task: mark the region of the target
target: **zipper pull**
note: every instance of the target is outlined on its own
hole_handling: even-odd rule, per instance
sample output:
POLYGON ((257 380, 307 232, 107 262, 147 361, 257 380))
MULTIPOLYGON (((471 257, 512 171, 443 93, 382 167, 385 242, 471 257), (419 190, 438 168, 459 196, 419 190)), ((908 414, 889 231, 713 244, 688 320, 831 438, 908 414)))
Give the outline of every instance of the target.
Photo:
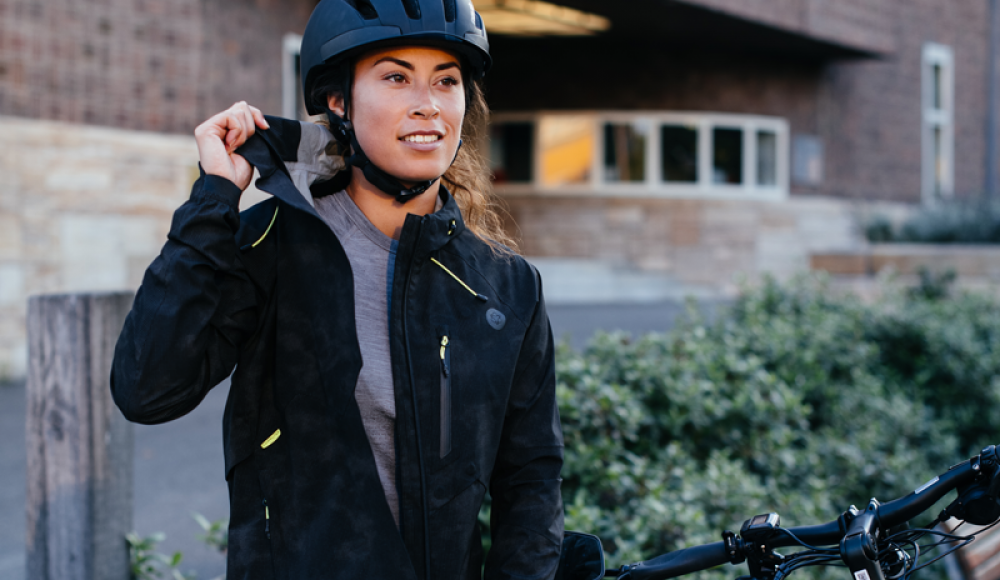
POLYGON ((269 522, 270 524, 269 509, 266 499, 262 501, 265 511, 265 533, 268 539, 270 539, 269 522))
POLYGON ((447 351, 447 347, 449 343, 449 339, 447 335, 444 335, 441 340, 440 352, 440 356, 442 365, 442 370, 446 378, 450 375, 450 370, 447 359, 446 355, 447 351))

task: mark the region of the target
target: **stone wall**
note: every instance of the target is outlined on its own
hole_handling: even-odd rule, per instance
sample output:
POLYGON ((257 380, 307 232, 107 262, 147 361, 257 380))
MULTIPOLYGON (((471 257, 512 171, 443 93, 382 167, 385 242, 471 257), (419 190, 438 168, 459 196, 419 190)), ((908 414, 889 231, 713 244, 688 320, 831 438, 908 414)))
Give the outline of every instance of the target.
POLYGON ((907 207, 883 204, 877 207, 828 198, 802 197, 772 202, 732 200, 660 199, 618 197, 572 196, 547 197, 510 196, 506 199, 513 229, 518 233, 522 253, 535 260, 546 279, 546 299, 557 302, 678 299, 688 295, 715 297, 735 294, 742 280, 751 281, 766 273, 783 279, 810 269, 810 255, 822 252, 863 248, 866 244, 860 231, 867 215, 906 213, 907 207))
POLYGON ((165 241, 172 211, 183 202, 197 173, 197 153, 193 138, 0 117, 0 314, 0 378, 23 376, 25 368, 25 310, 28 295, 43 293, 137 289, 143 272, 165 241))
MULTIPOLYGON (((44 293, 137 290, 145 270, 165 242, 173 211, 187 199, 192 182, 198 177, 197 151, 193 137, 173 136, 0 116, 0 379, 23 376, 26 362, 25 323, 27 296, 44 293)), ((265 197, 251 186, 240 202, 244 208, 265 197)))
MULTIPOLYGON (((198 152, 193 138, 0 116, 0 379, 24 376, 27 354, 25 344, 25 317, 28 295, 59 292, 83 292, 138 289, 146 268, 164 245, 174 210, 185 201, 198 174, 198 152)), ((241 206, 245 208, 266 197, 252 186, 243 195, 241 206)))

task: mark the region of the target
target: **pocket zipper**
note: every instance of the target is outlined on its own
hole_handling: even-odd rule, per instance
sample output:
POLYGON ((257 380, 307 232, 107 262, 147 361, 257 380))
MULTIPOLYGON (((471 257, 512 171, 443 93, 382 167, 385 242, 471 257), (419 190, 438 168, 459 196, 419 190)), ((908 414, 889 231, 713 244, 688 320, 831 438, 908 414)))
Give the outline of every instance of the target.
POLYGON ((269 528, 270 520, 269 508, 266 500, 267 499, 263 500, 263 505, 265 513, 265 528, 264 530, 267 538, 269 541, 271 537, 269 528))
POLYGON ((452 395, 451 391, 450 342, 448 335, 443 333, 440 342, 441 376, 440 385, 440 457, 444 459, 451 451, 451 403, 452 395))

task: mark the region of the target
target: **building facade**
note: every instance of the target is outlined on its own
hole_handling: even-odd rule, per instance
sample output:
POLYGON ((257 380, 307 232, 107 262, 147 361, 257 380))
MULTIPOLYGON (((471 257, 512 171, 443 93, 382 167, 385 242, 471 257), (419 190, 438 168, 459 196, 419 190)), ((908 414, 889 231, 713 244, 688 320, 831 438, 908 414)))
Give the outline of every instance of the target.
MULTIPOLYGON (((477 144, 490 157, 498 193, 505 201, 523 253, 540 264, 551 301, 651 300, 732 292, 741 276, 788 275, 808 267, 810 254, 861 245, 860 225, 871 211, 898 212, 943 198, 983 194, 996 153, 989 148, 991 40, 996 24, 990 0, 841 0, 823 3, 812 0, 478 0, 496 62, 484 85, 494 115, 488 142, 477 144)), ((242 99, 271 114, 297 115, 296 44, 316 0, 0 0, 0 377, 24 374, 24 300, 34 293, 132 288, 162 242, 172 209, 181 203, 197 169, 191 131, 200 121, 242 99)))

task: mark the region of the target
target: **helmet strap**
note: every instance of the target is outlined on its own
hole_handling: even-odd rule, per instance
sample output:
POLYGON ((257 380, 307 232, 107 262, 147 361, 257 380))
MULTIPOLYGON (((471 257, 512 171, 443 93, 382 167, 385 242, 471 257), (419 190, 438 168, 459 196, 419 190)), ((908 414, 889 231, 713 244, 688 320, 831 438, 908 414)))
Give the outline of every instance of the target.
MULTIPOLYGON (((427 191, 441 176, 428 180, 419 182, 408 188, 403 185, 398 179, 383 170, 370 161, 358 142, 351 123, 327 108, 327 116, 333 136, 342 145, 350 147, 353 154, 344 158, 347 167, 355 166, 361 169, 365 177, 369 182, 380 190, 396 198, 397 202, 404 203, 427 191)), ((462 145, 461 139, 452 162, 453 164, 462 145)))

